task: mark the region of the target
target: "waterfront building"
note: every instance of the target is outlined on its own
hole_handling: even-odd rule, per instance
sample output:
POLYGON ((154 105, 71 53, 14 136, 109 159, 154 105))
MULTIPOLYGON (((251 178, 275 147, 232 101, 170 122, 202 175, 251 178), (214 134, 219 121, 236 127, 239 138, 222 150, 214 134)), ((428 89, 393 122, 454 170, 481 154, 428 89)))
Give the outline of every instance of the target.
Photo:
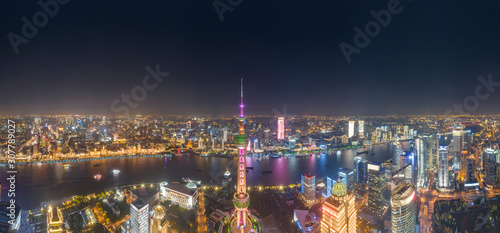
POLYGON ((349 121, 348 126, 348 136, 349 138, 354 136, 355 126, 355 121, 349 121))
POLYGON ((296 140, 298 139, 294 138, 290 138, 289 141, 289 149, 292 150, 294 149, 296 145, 296 140))
POLYGON ((391 193, 391 220, 392 224, 391 231, 393 233, 412 233, 416 232, 415 228, 416 224, 415 201, 415 191, 412 183, 405 183, 397 186, 391 193))
POLYGON ((149 232, 149 205, 143 200, 139 198, 130 204, 130 210, 131 233, 142 233, 149 232))
POLYGON ((373 161, 368 164, 368 209, 374 213, 379 214, 382 209, 386 204, 383 194, 385 190, 385 177, 384 179, 385 170, 382 163, 373 161))
POLYGON ((310 173, 305 173, 301 175, 301 191, 304 196, 305 199, 308 204, 311 204, 315 202, 315 176, 310 173))
POLYGON ((277 137, 278 140, 283 140, 285 138, 285 134, 284 131, 285 133, 284 117, 278 117, 277 135, 277 137))
POLYGON ((358 120, 358 129, 359 135, 360 137, 364 137, 364 120, 360 120, 359 122, 358 120))
POLYGON ((438 188, 443 188, 445 189, 450 187, 449 177, 448 158, 448 147, 446 146, 440 146, 439 149, 439 157, 438 178, 438 188))
POLYGON ((232 184, 231 186, 232 180, 229 170, 227 169, 222 179, 222 190, 223 196, 228 196, 232 189, 232 184))
POLYGON ((196 206, 198 195, 198 190, 196 185, 192 183, 185 184, 177 183, 169 183, 166 185, 161 187, 161 192, 163 198, 170 201, 174 204, 176 204, 183 208, 190 209, 196 206))
POLYGON ((356 233, 356 227, 357 215, 355 198, 353 194, 348 190, 344 183, 339 180, 333 186, 331 191, 332 195, 326 199, 323 205, 322 210, 322 216, 320 229, 321 233, 341 232, 344 233, 356 233))

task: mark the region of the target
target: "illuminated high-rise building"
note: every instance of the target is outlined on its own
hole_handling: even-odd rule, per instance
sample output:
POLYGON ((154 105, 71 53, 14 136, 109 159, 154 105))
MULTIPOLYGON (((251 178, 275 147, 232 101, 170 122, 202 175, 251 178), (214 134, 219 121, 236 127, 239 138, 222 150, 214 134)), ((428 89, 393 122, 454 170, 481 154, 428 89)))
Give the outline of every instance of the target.
POLYGON ((360 157, 355 157, 354 160, 354 167, 356 171, 356 182, 361 183, 366 183, 367 179, 367 160, 365 160, 360 157))
POLYGON ((446 146, 440 146, 439 149, 439 153, 438 180, 438 188, 449 188, 450 186, 449 178, 448 157, 448 147, 446 146))
POLYGON ((488 188, 495 188, 496 185, 497 187, 497 162, 498 150, 495 150, 491 148, 488 148, 484 150, 484 152, 483 156, 486 162, 485 177, 485 182, 488 188))
POLYGON ((143 200, 139 198, 130 204, 130 221, 132 226, 131 231, 133 233, 140 233, 149 232, 149 204, 147 203, 143 200))
POLYGON ((424 134, 423 133, 422 138, 424 149, 423 154, 424 152, 424 158, 426 164, 425 167, 426 170, 435 169, 437 165, 438 159, 438 138, 436 134, 424 134))
POLYGON ((315 176, 309 173, 305 173, 301 175, 301 191, 304 195, 305 199, 309 205, 315 202, 315 190, 316 192, 315 183, 315 176))
POLYGON ((348 136, 349 138, 353 136, 354 136, 355 125, 355 121, 349 121, 348 126, 348 136))
POLYGON ((466 162, 465 177, 465 181, 467 181, 467 183, 472 183, 476 182, 476 178, 474 173, 475 163, 474 157, 470 156, 465 160, 466 162))
POLYGON ((385 190, 385 177, 384 179, 385 170, 382 163, 373 161, 369 163, 367 168, 368 172, 368 209, 374 213, 379 214, 382 209, 386 204, 383 194, 385 190))
POLYGON ((464 144, 464 134, 463 127, 460 125, 455 125, 452 133, 453 137, 453 141, 451 150, 453 157, 453 163, 452 165, 454 170, 462 170, 462 164, 461 153, 464 148, 463 146, 464 144))
POLYGON ((424 147, 423 140, 420 138, 416 138, 415 141, 415 155, 417 158, 413 160, 418 162, 416 167, 417 171, 417 187, 423 187, 426 182, 426 159, 424 151, 424 147))
POLYGON ((289 149, 292 150, 295 148, 296 144, 296 138, 290 138, 289 141, 289 149))
POLYGON ((404 183, 397 186, 391 193, 391 219, 392 225, 391 229, 393 233, 413 233, 417 231, 415 227, 416 223, 415 202, 415 192, 412 183, 404 183))
POLYGON ((393 165, 393 171, 396 171, 401 168, 401 155, 405 154, 400 143, 398 140, 397 140, 392 143, 393 165))
POLYGON ((360 137, 364 137, 364 120, 360 120, 359 122, 358 120, 358 129, 359 135, 360 137))
POLYGON ((331 192, 331 196, 326 199, 323 205, 322 210, 322 216, 320 230, 321 233, 356 233, 356 221, 357 215, 355 199, 354 195, 348 190, 344 183, 339 180, 333 186, 331 192))
POLYGON ((353 190, 354 183, 356 182, 356 175, 354 171, 350 169, 341 167, 342 168, 339 168, 338 176, 340 180, 344 183, 349 190, 353 190))
POLYGON ((284 117, 278 117, 277 135, 277 137, 278 140, 283 140, 285 138, 285 134, 284 131, 285 133, 284 117))
POLYGON ((243 102, 243 80, 241 80, 241 101, 240 106, 239 129, 239 134, 235 138, 235 145, 238 149, 239 154, 238 159, 237 189, 234 195, 233 199, 233 203, 235 207, 235 210, 231 218, 229 223, 231 232, 245 233, 252 231, 258 231, 255 229, 261 229, 259 227, 254 228, 252 221, 252 217, 249 212, 248 207, 250 203, 250 199, 249 195, 246 190, 246 171, 245 152, 249 142, 248 138, 245 134, 244 129, 244 124, 245 118, 243 112, 244 105, 243 102))
POLYGON ((256 139, 254 141, 254 151, 259 149, 259 141, 260 140, 256 139))

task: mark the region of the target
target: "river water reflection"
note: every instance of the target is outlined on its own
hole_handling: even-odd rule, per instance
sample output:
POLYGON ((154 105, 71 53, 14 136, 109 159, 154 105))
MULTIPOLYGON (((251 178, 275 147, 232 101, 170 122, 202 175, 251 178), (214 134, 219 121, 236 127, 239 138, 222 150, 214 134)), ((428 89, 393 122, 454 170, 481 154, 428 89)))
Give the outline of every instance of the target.
MULTIPOLYGON (((18 171, 16 182, 16 201, 23 209, 39 207, 41 202, 73 195, 79 195, 100 192, 105 189, 120 185, 148 183, 165 181, 169 182, 180 181, 182 177, 188 177, 193 180, 200 180, 205 184, 217 184, 212 174, 222 174, 229 167, 233 177, 236 172, 236 167, 231 166, 233 160, 236 164, 236 158, 203 157, 188 155, 169 158, 160 157, 146 158, 114 159, 67 163, 69 168, 62 163, 20 166, 16 167, 18 171), (102 178, 99 182, 92 177, 97 173, 102 173, 102 178), (115 169, 121 170, 119 174, 112 174, 115 169)), ((348 150, 337 153, 315 156, 291 158, 263 158, 261 161, 248 157, 246 161, 248 167, 254 167, 247 174, 247 182, 249 186, 262 185, 286 185, 299 182, 301 173, 310 172, 318 177, 335 174, 340 166, 353 169, 354 157, 359 156, 370 161, 384 161, 392 157, 389 143, 371 147, 368 153, 357 155, 357 150, 348 150), (273 171, 264 175, 263 171, 273 171)), ((6 191, 2 191, 2 199, 7 200, 6 191)), ((6 167, 1 167, 2 174, 6 174, 6 167)), ((6 177, 2 177, 2 184, 6 184, 6 177)))

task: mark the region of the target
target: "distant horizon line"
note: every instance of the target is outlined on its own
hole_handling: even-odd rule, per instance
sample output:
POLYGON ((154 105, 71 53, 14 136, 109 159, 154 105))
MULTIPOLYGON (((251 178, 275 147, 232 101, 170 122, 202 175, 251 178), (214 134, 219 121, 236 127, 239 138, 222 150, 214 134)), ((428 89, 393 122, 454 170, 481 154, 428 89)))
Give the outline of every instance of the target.
MULTIPOLYGON (((464 114, 460 115, 446 114, 428 114, 424 115, 416 114, 405 114, 397 115, 399 114, 381 115, 319 115, 297 114, 291 114, 282 116, 276 115, 263 114, 245 115, 248 117, 430 117, 428 116, 437 117, 442 117, 446 116, 451 117, 462 117, 495 116, 500 116, 500 113, 496 114, 464 114)), ((207 116, 214 117, 212 116, 233 117, 239 117, 239 114, 139 114, 131 115, 109 114, 101 114, 97 113, 87 114, 35 114, 32 113, 28 114, 0 114, 0 117, 25 116, 53 116, 51 117, 60 116, 109 116, 122 118, 123 117, 153 116, 160 117, 196 117, 200 116, 204 117, 207 116)))

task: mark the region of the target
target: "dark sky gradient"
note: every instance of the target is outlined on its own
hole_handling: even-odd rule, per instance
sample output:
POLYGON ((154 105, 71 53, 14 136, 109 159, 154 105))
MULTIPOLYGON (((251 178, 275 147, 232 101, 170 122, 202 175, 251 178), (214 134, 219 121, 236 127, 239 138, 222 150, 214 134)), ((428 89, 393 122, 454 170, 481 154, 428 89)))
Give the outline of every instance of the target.
MULTIPOLYGON (((0 1, 0 71, 0 114, 19 113, 107 113, 112 113, 110 106, 112 101, 141 83, 146 72, 144 67, 159 64, 162 70, 172 73, 159 87, 149 92, 147 98, 131 113, 180 114, 238 114, 239 77, 245 80, 245 100, 248 114, 273 114, 272 108, 282 109, 285 104, 291 114, 337 115, 440 114, 456 103, 462 103, 465 97, 474 94, 475 87, 480 84, 476 76, 492 74, 494 80, 500 81, 500 18, 498 1, 446 1, 402 0, 402 13, 393 16, 389 25, 381 31, 361 53, 353 55, 351 64, 347 63, 339 47, 341 40, 353 45, 354 27, 364 28, 365 24, 373 19, 369 11, 387 9, 387 1, 275 1, 245 0, 231 12, 224 13, 225 20, 221 23, 210 1, 120 1, 74 0, 60 7, 58 14, 48 22, 28 44, 19 46, 19 53, 15 54, 7 38, 9 31, 21 35, 22 17, 32 18, 33 14, 41 9, 35 1, 0 1)), ((479 110, 471 113, 499 113, 500 87, 488 99, 480 102, 479 110)))

